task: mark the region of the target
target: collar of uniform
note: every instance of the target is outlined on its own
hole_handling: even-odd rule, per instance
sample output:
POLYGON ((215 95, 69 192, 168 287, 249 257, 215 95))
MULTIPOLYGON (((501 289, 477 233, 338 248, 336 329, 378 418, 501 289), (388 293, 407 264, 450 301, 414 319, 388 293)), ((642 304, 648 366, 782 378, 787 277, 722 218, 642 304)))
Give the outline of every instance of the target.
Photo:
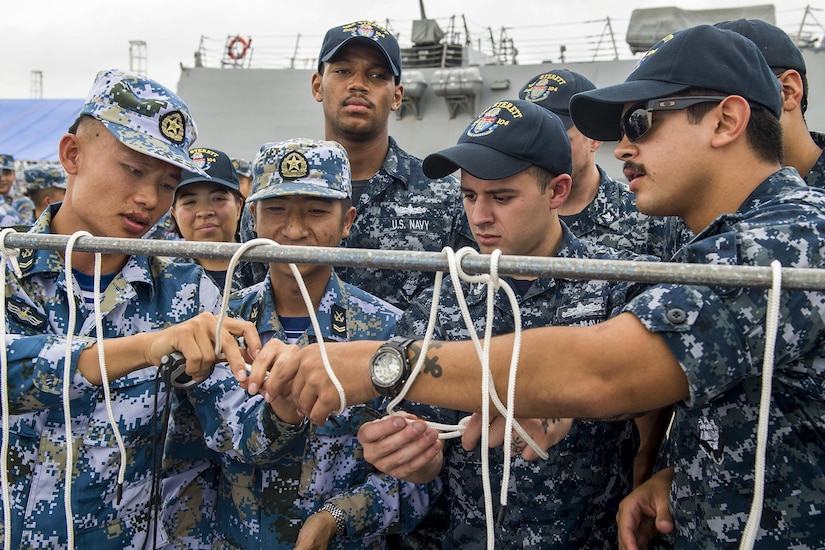
POLYGON ((411 173, 411 156, 402 149, 399 146, 392 136, 390 136, 388 150, 382 168, 392 178, 400 182, 404 188, 409 188, 408 180, 411 173))
POLYGON ((758 185, 739 207, 735 213, 728 213, 720 215, 699 232, 691 242, 697 242, 710 235, 717 235, 720 231, 720 227, 737 223, 750 212, 757 209, 764 209, 769 203, 779 204, 791 200, 798 201, 801 192, 806 195, 807 200, 805 206, 811 209, 811 214, 816 217, 819 211, 825 208, 825 196, 808 186, 795 169, 790 167, 783 167, 758 185))
MULTIPOLYGON (((257 327, 259 333, 271 331, 278 332, 283 330, 276 310, 273 289, 270 274, 266 273, 258 316, 257 327)), ((321 302, 321 308, 330 303, 329 311, 333 310, 331 305, 336 305, 346 311, 348 302, 348 293, 343 282, 333 269, 321 302)), ((340 337, 335 337, 331 328, 331 316, 328 312, 315 311, 324 339, 331 339, 340 340, 340 337)), ((306 337, 315 334, 314 328, 310 325, 305 334, 301 336, 299 343, 304 342, 306 337)))
MULTIPOLYGON (((38 273, 44 274, 51 273, 56 277, 65 270, 65 263, 58 251, 43 249, 21 249, 19 262, 25 277, 38 273)), ((143 283, 149 286, 150 292, 154 293, 151 263, 149 257, 143 256, 130 256, 127 262, 121 271, 126 281, 133 284, 143 283)), ((49 206, 35 223, 29 233, 52 234, 50 225, 53 217, 60 207, 60 202, 49 206)))

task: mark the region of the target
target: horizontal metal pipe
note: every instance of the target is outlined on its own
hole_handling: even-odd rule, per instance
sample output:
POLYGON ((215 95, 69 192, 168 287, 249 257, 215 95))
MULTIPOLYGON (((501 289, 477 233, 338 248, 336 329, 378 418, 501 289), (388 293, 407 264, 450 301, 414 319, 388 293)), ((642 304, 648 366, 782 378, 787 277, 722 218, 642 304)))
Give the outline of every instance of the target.
MULTIPOLYGON (((736 266, 656 262, 643 262, 501 255, 498 270, 500 274, 581 279, 593 279, 650 283, 663 282, 734 287, 770 288, 772 279, 771 267, 736 266)), ((443 252, 426 252, 323 247, 283 246, 266 244, 252 248, 243 253, 243 260, 263 262, 334 265, 344 267, 372 267, 385 269, 448 272, 448 255, 443 252)), ((116 238, 83 236, 76 240, 73 250, 83 252, 192 258, 231 258, 241 245, 236 243, 219 243, 116 238)), ((9 233, 5 240, 5 246, 11 248, 32 248, 64 251, 70 238, 66 235, 25 233, 9 233)), ((782 287, 788 289, 825 290, 825 269, 782 267, 782 287)), ((460 265, 467 273, 490 273, 490 255, 465 255, 460 265)))

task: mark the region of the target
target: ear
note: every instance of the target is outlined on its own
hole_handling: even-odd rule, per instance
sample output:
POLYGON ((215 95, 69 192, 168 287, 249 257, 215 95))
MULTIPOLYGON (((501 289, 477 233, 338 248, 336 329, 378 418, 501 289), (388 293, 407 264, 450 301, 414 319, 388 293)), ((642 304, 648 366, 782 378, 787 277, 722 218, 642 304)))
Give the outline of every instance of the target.
POLYGON ((404 88, 403 84, 399 84, 395 86, 395 91, 391 108, 392 111, 396 111, 400 106, 403 98, 404 88))
POLYGON ((744 135, 750 119, 751 110, 747 100, 740 96, 733 95, 725 98, 717 107, 706 114, 715 125, 714 132, 711 142, 712 147, 722 147, 734 142, 744 135))
POLYGON ((316 71, 312 76, 311 81, 311 91, 314 98, 317 102, 323 102, 322 83, 323 75, 319 72, 316 71))
POLYGON ((600 148, 603 143, 602 141, 590 139, 590 150, 593 154, 594 153, 600 148))
POLYGON ((796 70, 790 69, 781 74, 778 79, 782 89, 783 107, 783 111, 793 111, 801 104, 803 96, 803 85, 801 76, 796 70))
POLYGON ((252 219, 252 225, 253 231, 257 232, 256 213, 256 203, 254 202, 250 202, 249 205, 250 212, 252 219))
POLYGON ((547 193, 553 193, 550 204, 551 209, 559 209, 568 197, 571 189, 572 180, 570 175, 566 174, 561 174, 554 177, 547 186, 547 193))
POLYGON ((349 237, 352 224, 353 224, 356 216, 356 212, 357 212, 355 207, 350 207, 344 216, 342 235, 342 238, 346 238, 349 237))
POLYGON ((62 137, 58 145, 58 153, 59 159, 64 169, 68 175, 76 175, 78 170, 78 158, 80 145, 78 135, 66 133, 62 137))

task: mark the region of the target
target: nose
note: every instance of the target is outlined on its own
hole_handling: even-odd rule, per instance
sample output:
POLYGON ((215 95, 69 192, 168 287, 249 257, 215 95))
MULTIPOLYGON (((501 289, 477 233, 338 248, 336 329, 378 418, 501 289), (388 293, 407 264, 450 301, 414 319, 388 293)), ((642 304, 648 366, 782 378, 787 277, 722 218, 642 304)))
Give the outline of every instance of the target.
POLYGON ((368 78, 365 72, 358 70, 354 70, 349 80, 349 89, 352 90, 363 91, 367 89, 367 85, 366 83, 368 78))
POLYGON ((636 149, 634 144, 628 140, 628 139, 624 134, 621 139, 617 144, 614 150, 614 157, 618 159, 623 161, 627 160, 631 158, 635 155, 636 149))
POLYGON ((299 213, 293 213, 288 215, 286 221, 282 227, 281 232, 287 242, 296 242, 306 237, 307 233, 307 225, 303 216, 299 213))
POLYGON ((136 203, 149 210, 154 209, 158 204, 159 195, 158 190, 158 184, 153 181, 144 180, 136 184, 134 199, 136 203))
POLYGON ((215 214, 214 208, 210 201, 199 201, 197 206, 196 215, 198 217, 204 218, 209 217, 215 214))
POLYGON ((481 196, 479 196, 467 211, 468 221, 473 225, 480 227, 492 223, 493 219, 492 210, 489 200, 481 196))

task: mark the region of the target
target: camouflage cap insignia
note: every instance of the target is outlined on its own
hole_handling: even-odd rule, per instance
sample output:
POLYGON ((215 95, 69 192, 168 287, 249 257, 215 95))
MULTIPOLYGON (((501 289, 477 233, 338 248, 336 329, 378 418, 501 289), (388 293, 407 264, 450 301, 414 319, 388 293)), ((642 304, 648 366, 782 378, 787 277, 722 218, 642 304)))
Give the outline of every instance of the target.
POLYGON ((308 173, 308 163, 306 157, 301 153, 297 151, 293 151, 284 156, 279 167, 279 172, 284 179, 291 178, 297 178, 306 177, 308 173))
POLYGON ((177 144, 182 144, 185 139, 185 126, 183 114, 179 111, 173 111, 160 116, 159 128, 162 135, 171 141, 177 144))

